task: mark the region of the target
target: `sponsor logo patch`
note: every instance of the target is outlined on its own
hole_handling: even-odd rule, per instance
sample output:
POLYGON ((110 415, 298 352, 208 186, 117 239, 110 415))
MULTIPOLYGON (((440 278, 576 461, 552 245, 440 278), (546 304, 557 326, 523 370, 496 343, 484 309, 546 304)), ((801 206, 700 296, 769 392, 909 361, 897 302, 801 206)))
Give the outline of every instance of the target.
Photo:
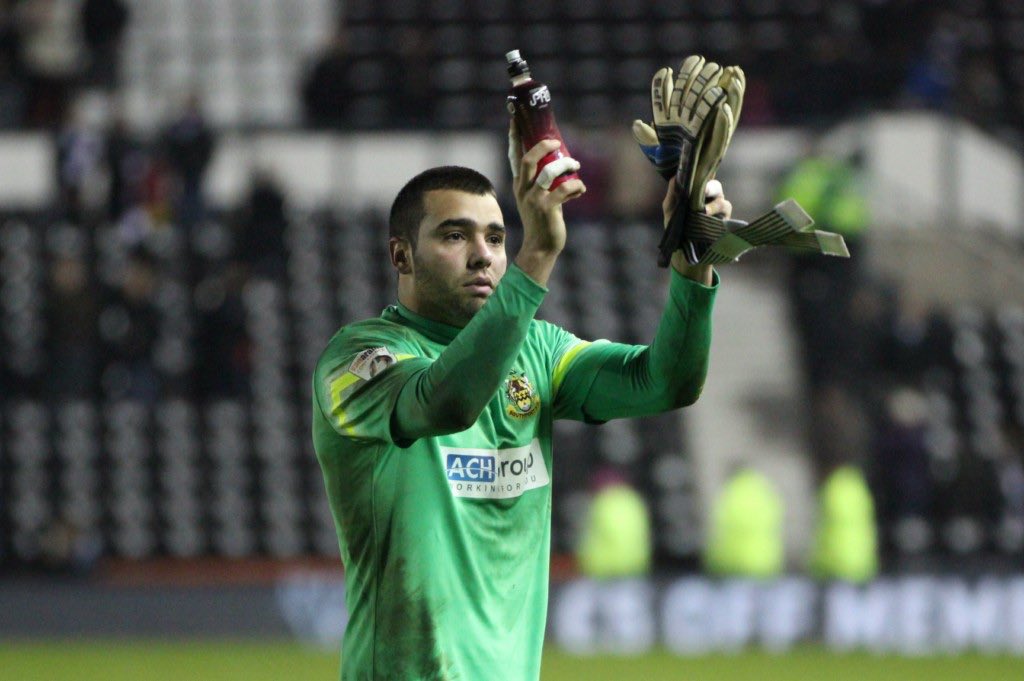
POLYGON ((551 96, 547 85, 543 85, 530 91, 531 98, 530 101, 530 106, 533 107, 543 104, 551 103, 551 96))
POLYGON ((397 361, 396 357, 385 347, 365 349, 355 358, 349 367, 348 371, 365 380, 370 380, 397 361))
POLYGON ((449 480, 462 481, 495 482, 495 467, 496 460, 494 456, 484 455, 448 454, 446 460, 446 471, 449 480))
POLYGON ((441 454, 445 467, 448 483, 453 495, 458 497, 481 499, 505 499, 518 497, 527 491, 548 485, 550 480, 538 439, 534 439, 528 446, 500 450, 441 447, 441 454))
POLYGON ((509 374, 505 383, 505 392, 508 403, 506 407, 506 412, 509 416, 522 419, 530 416, 537 411, 540 405, 540 399, 525 373, 514 369, 509 374))

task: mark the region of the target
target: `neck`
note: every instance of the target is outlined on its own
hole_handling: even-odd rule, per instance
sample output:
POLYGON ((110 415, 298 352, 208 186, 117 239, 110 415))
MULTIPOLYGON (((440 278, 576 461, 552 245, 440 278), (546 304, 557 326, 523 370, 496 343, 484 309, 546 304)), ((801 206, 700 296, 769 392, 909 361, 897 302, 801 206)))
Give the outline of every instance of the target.
POLYGON ((404 308, 421 317, 444 325, 462 328, 468 323, 468 319, 459 319, 454 317, 448 309, 431 303, 429 298, 424 300, 417 296, 411 281, 400 276, 398 288, 398 301, 404 308))

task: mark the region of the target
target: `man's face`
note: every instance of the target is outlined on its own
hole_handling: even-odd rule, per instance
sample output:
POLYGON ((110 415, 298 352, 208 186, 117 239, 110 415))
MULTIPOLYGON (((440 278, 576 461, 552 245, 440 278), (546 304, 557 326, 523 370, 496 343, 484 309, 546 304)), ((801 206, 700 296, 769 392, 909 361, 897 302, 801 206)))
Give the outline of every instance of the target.
POLYGON ((506 271, 505 234, 502 213, 495 197, 489 194, 478 195, 456 190, 435 190, 424 194, 425 215, 420 224, 412 261, 412 271, 409 275, 410 293, 403 302, 417 314, 454 326, 463 327, 484 304, 506 271))

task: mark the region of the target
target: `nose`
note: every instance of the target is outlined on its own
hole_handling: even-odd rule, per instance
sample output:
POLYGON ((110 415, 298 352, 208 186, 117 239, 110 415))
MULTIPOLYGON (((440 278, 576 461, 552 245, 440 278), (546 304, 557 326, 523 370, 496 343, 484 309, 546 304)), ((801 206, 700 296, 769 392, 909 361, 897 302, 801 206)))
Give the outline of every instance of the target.
POLYGON ((485 269, 490 266, 493 260, 493 254, 489 245, 486 240, 486 236, 481 236, 471 240, 471 247, 469 251, 468 258, 467 267, 472 270, 485 269))

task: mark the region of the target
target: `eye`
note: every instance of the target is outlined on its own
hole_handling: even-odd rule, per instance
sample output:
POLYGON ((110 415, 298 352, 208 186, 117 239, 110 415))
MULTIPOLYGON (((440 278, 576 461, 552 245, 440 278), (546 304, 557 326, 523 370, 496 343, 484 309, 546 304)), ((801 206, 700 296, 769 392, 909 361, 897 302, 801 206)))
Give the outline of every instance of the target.
POLYGON ((448 241, 455 241, 460 240, 464 238, 462 232, 449 232, 443 236, 443 240, 448 241))
POLYGON ((488 242, 494 245, 502 245, 504 242, 504 236, 499 234, 495 234, 488 237, 488 242))

